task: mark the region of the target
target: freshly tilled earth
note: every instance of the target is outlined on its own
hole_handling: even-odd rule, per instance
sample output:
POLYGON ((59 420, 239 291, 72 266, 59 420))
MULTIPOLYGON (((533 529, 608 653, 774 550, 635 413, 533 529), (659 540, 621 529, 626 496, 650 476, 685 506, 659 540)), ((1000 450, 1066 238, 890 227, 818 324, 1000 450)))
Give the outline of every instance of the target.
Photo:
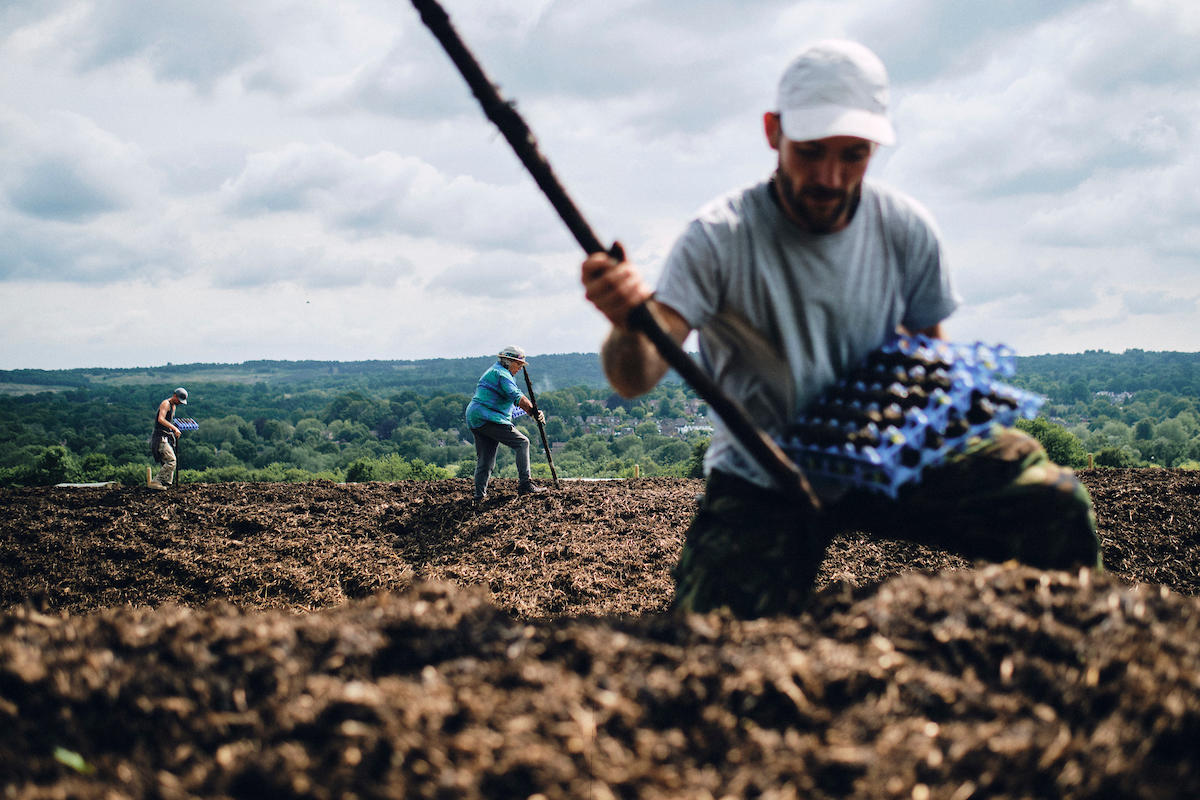
POLYGON ((681 480, 565 483, 550 493, 517 499, 512 483, 500 481, 488 506, 472 509, 468 483, 186 485, 161 494, 138 488, 0 489, 0 798, 384 798, 723 798, 1200 797, 1200 473, 1162 470, 1094 470, 1081 473, 1095 500, 1107 572, 1044 572, 1013 564, 981 565, 921 547, 848 533, 833 542, 819 590, 804 615, 752 621, 670 613, 671 575, 701 483, 681 480))

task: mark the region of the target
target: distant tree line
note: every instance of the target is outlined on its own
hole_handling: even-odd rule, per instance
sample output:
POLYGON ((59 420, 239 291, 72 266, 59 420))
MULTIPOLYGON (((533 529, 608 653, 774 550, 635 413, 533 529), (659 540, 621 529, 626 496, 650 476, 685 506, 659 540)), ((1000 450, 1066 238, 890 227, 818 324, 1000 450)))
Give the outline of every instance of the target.
POLYGON ((1041 440, 1057 463, 1077 467, 1084 466, 1090 453, 1096 466, 1122 467, 1149 466, 1200 469, 1200 353, 1152 352, 1133 349, 1120 354, 1098 351, 1067 355, 1044 355, 1017 359, 1017 373, 1011 382, 1049 397, 1037 420, 1020 423, 1041 440))
MULTIPOLYGON (((0 485, 43 485, 69 481, 144 482, 149 459, 148 440, 156 405, 177 385, 187 385, 191 402, 178 413, 200 420, 200 430, 184 436, 180 446, 181 481, 421 480, 471 474, 475 452, 462 414, 478 377, 492 361, 492 357, 411 362, 247 362, 241 365, 195 364, 120 370, 0 370, 0 485)), ((1020 358, 1013 383, 1048 396, 1041 417, 1019 424, 1043 442, 1055 462, 1084 467, 1090 455, 1097 466, 1151 466, 1200 468, 1200 354, 1130 351, 1118 355, 1101 351, 1020 358)), ((632 401, 617 397, 603 379, 593 353, 538 357, 531 367, 559 475, 569 477, 698 475, 707 437, 703 430, 666 431, 665 420, 705 421, 691 413, 698 402, 689 388, 672 377, 646 396, 632 401)), ((549 477, 533 422, 518 418, 534 443, 534 475, 549 477)), ((516 477, 511 456, 503 448, 497 474, 516 477)))
MULTIPOLYGON (((427 394, 411 389, 374 391, 359 375, 331 384, 325 375, 320 380, 275 386, 265 383, 188 383, 190 404, 177 408, 177 416, 194 416, 201 424, 195 433, 185 433, 179 444, 180 478, 183 482, 432 479, 471 474, 475 464, 474 446, 463 416, 470 394, 433 389, 427 394)), ((129 484, 143 483, 151 460, 148 441, 157 404, 175 387, 171 380, 154 386, 106 380, 59 391, 0 396, 0 485, 42 485, 72 481, 118 481, 129 484)), ((660 433, 656 416, 682 417, 691 393, 678 382, 667 382, 636 402, 618 398, 605 386, 579 386, 536 392, 549 441, 558 443, 553 457, 559 475, 575 477, 620 477, 637 471, 643 475, 684 475, 701 434, 667 436, 660 433), (621 433, 589 433, 586 421, 590 416, 622 422, 621 433)), ((537 448, 533 455, 535 475, 550 477, 535 424, 525 416, 516 420, 537 448)), ((498 464, 499 477, 516 477, 515 462, 505 449, 498 464)))

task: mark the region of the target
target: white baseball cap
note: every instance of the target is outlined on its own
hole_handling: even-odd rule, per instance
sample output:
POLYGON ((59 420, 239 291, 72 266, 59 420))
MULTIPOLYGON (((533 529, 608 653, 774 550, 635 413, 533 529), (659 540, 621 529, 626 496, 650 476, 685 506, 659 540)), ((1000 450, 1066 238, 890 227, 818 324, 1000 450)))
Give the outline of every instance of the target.
POLYGON ((888 77, 882 61, 865 46, 849 40, 831 39, 809 44, 786 68, 779 82, 777 109, 780 115, 783 135, 792 141, 808 141, 834 136, 855 136, 886 146, 895 143, 895 132, 887 116, 889 96, 888 77))

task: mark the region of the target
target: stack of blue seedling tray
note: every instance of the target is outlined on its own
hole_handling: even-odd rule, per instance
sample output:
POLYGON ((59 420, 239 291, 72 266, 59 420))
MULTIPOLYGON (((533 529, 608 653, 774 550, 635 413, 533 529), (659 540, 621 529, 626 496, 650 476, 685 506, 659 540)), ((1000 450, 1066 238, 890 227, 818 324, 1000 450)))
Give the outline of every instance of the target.
POLYGON ((895 497, 903 485, 919 482, 925 469, 943 461, 947 455, 965 448, 970 442, 990 436, 994 425, 1010 426, 1019 418, 1035 418, 1045 398, 1001 382, 1015 373, 1014 351, 1003 345, 952 343, 917 335, 895 337, 870 355, 861 366, 818 398, 778 441, 781 446, 809 477, 844 486, 862 488, 895 497))
POLYGON ((199 425, 194 419, 188 418, 177 418, 172 421, 180 431, 193 431, 198 430, 199 425))

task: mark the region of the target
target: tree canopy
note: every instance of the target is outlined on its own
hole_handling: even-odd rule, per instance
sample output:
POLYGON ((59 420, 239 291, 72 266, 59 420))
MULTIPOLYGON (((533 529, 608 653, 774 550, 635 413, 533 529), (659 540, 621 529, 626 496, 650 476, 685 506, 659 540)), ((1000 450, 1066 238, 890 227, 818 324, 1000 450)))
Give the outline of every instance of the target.
MULTIPOLYGON (((143 481, 150 460, 148 440, 157 404, 180 384, 190 389, 189 404, 178 413, 200 420, 200 428, 179 443, 182 481, 278 480, 381 480, 422 479, 471 474, 475 451, 462 414, 478 379, 494 357, 419 361, 309 362, 252 361, 241 364, 197 364, 129 369, 0 371, 0 485, 37 485, 73 480, 143 481)), ((1102 352, 1020 357, 1012 383, 1048 397, 1039 419, 1021 425, 1042 441, 1053 459, 1070 466, 1083 466, 1089 453, 1102 466, 1200 467, 1200 354, 1131 350, 1121 354, 1102 352)), ((705 405, 673 374, 646 396, 631 401, 617 396, 604 379, 594 353, 535 357, 529 367, 558 474, 569 477, 696 474, 707 440, 705 405)), ((535 428, 528 418, 517 419, 535 444, 534 475, 550 477, 535 428)), ((497 474, 515 478, 515 463, 503 448, 497 474)))

